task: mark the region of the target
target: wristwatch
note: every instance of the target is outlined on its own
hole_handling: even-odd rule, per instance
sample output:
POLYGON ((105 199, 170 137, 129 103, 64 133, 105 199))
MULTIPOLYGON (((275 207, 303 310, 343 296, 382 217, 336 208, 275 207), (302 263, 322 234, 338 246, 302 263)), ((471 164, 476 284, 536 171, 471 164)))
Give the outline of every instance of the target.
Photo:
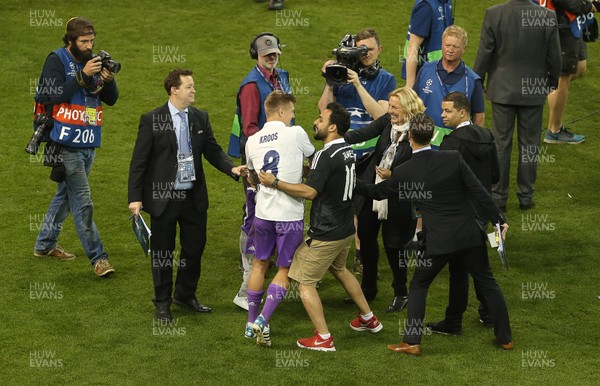
POLYGON ((274 180, 272 183, 272 187, 278 190, 278 184, 279 180, 276 176, 274 180))

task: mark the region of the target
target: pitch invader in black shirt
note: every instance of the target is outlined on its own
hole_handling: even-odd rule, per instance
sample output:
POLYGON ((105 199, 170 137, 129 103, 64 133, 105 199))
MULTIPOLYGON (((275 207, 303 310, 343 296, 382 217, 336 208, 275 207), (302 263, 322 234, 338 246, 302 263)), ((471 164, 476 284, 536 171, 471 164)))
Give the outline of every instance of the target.
POLYGON ((261 172, 258 177, 263 185, 276 188, 292 196, 313 200, 310 216, 310 225, 306 239, 296 251, 288 276, 299 283, 300 297, 317 333, 309 338, 302 338, 297 341, 298 347, 321 351, 335 351, 333 339, 327 327, 321 302, 316 287, 328 269, 344 287, 359 309, 359 316, 350 322, 350 327, 357 331, 379 332, 383 327, 371 310, 354 275, 346 267, 346 260, 355 231, 353 220, 352 196, 356 181, 355 160, 352 148, 342 139, 350 124, 350 115, 341 104, 333 102, 328 104, 314 124, 314 138, 324 142, 324 148, 314 156, 306 184, 293 184, 280 181, 270 173, 261 172))
MULTIPOLYGON (((310 173, 306 184, 321 193, 314 197, 310 215, 310 227, 306 235, 313 239, 323 241, 333 241, 343 239, 355 233, 352 205, 352 194, 355 184, 356 177, 355 172, 355 157, 352 148, 341 137, 326 144, 323 150, 317 152, 312 163, 310 173)), ((317 132, 314 137, 319 140, 322 133, 317 132)))

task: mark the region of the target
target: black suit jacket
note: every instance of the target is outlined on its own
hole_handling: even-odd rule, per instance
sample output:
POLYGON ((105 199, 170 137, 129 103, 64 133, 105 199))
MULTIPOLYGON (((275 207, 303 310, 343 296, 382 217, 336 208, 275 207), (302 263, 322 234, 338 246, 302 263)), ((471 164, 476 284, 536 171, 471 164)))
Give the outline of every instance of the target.
POLYGON ((428 255, 441 255, 480 245, 484 242, 484 233, 476 223, 474 210, 468 199, 478 200, 485 215, 493 222, 503 223, 498 208, 488 193, 457 151, 436 151, 426 150, 412 155, 412 158, 395 168, 391 178, 377 185, 365 184, 359 180, 357 192, 375 199, 392 198, 397 197, 401 200, 415 200, 422 213, 423 223, 426 230, 426 251, 428 255))
POLYGON ((494 138, 490 130, 473 124, 469 124, 456 129, 444 137, 440 146, 440 150, 457 150, 489 193, 491 191, 491 186, 499 181, 499 163, 494 138))
MULTIPOLYGON (((130 165, 128 188, 128 202, 142 201, 144 210, 152 216, 159 216, 164 210, 170 198, 177 197, 172 193, 178 165, 177 160, 177 140, 168 104, 164 105, 141 116, 137 137, 130 165)), ((188 110, 188 119, 192 145, 196 178, 193 184, 193 197, 197 209, 202 212, 208 210, 208 197, 202 161, 202 155, 212 165, 222 172, 237 180, 231 169, 235 166, 222 149, 214 137, 207 113, 190 106, 188 110)))

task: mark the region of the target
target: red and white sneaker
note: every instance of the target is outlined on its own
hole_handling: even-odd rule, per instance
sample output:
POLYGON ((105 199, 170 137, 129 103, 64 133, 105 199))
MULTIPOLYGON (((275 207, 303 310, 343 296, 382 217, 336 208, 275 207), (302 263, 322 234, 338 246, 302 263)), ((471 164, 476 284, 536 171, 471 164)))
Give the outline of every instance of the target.
POLYGON ((375 315, 368 321, 363 320, 359 312, 358 317, 354 319, 350 322, 350 326, 353 330, 358 331, 369 331, 372 333, 376 333, 380 331, 384 326, 380 323, 375 315))
POLYGON ((315 329, 314 333, 315 335, 309 338, 302 338, 297 340, 298 347, 312 350, 321 351, 332 351, 332 352, 336 351, 333 340, 333 336, 330 336, 328 339, 324 340, 320 337, 317 331, 315 329))

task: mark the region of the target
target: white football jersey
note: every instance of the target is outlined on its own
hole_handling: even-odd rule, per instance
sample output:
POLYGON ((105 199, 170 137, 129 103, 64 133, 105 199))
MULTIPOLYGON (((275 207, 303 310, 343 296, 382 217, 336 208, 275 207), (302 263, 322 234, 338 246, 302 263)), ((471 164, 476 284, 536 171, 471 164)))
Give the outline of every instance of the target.
MULTIPOLYGON (((270 121, 265 123, 262 129, 248 138, 245 149, 248 169, 258 171, 262 170, 272 173, 277 176, 279 180, 290 183, 302 183, 302 177, 304 158, 312 156, 315 150, 303 128, 298 126, 287 127, 282 121, 270 121)), ((304 200, 290 196, 276 189, 260 185, 257 195, 256 204, 256 217, 264 220, 275 221, 294 221, 304 219, 304 200)))

